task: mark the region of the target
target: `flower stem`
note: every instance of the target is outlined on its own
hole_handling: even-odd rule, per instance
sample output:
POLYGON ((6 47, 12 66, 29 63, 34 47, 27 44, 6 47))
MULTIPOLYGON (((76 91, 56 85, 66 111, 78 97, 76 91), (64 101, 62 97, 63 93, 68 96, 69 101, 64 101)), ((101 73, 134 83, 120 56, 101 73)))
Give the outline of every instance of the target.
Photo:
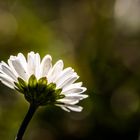
POLYGON ((15 140, 22 140, 22 138, 28 125, 34 114, 38 107, 34 105, 30 104, 30 106, 26 115, 19 129, 15 140))

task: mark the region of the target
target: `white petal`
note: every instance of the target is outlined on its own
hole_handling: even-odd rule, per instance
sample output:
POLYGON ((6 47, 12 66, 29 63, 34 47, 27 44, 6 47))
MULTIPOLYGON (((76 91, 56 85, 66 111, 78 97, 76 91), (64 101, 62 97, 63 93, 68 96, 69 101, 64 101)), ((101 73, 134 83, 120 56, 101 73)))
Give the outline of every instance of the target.
POLYGON ((50 71, 49 70, 48 77, 49 83, 52 82, 56 81, 54 80, 57 79, 57 78, 62 71, 63 69, 63 62, 64 61, 60 60, 59 61, 58 60, 50 71))
POLYGON ((38 80, 40 77, 40 56, 37 52, 36 55, 34 52, 30 52, 29 54, 28 52, 27 61, 27 68, 29 76, 31 76, 33 73, 37 78, 38 80))
POLYGON ((40 65, 41 69, 40 67, 41 73, 41 77, 43 77, 47 75, 49 71, 52 66, 52 62, 51 64, 52 59, 50 55, 46 55, 43 59, 41 63, 41 67, 40 65))
POLYGON ((63 81, 64 81, 70 77, 74 72, 74 71, 71 67, 67 67, 69 68, 64 69, 60 74, 55 80, 54 82, 57 84, 58 84, 63 81))
POLYGON ((81 93, 85 92, 87 89, 84 87, 71 87, 69 88, 65 88, 65 90, 61 91, 65 94, 78 93, 78 94, 81 93))
POLYGON ((2 74, 0 74, 0 78, 1 82, 10 88, 14 89, 14 82, 11 78, 6 75, 2 74))
POLYGON ((77 87, 81 87, 83 83, 81 82, 76 83, 72 84, 72 85, 76 87, 77 85, 77 87))
POLYGON ((55 105, 59 107, 60 107, 64 110, 68 112, 69 112, 71 111, 67 109, 64 105, 56 104, 55 105))
POLYGON ((35 55, 35 75, 37 78, 38 80, 40 77, 40 56, 37 52, 35 55))
POLYGON ((14 74, 16 77, 17 79, 18 75, 17 72, 15 70, 11 60, 16 59, 18 58, 15 56, 10 56, 10 58, 8 60, 8 64, 11 70, 14 74))
POLYGON ((12 70, 10 68, 5 62, 1 62, 0 65, 0 69, 2 73, 4 73, 10 77, 14 80, 16 81, 17 80, 16 76, 12 70))
POLYGON ((57 87, 58 88, 63 88, 61 89, 65 88, 76 81, 79 77, 78 75, 74 74, 72 76, 63 82, 58 84, 57 87))
POLYGON ((81 112, 83 108, 83 107, 75 105, 71 105, 73 106, 67 106, 67 108, 73 111, 77 112, 81 112))
POLYGON ((68 112, 70 112, 70 110, 77 112, 81 112, 83 108, 83 107, 75 105, 62 105, 56 104, 56 106, 58 106, 62 108, 64 110, 68 112))
POLYGON ((13 66, 19 77, 26 81, 28 80, 28 76, 24 68, 21 63, 23 62, 19 62, 21 61, 17 58, 17 59, 10 60, 13 66))
POLYGON ((27 73, 27 63, 26 59, 22 53, 18 53, 18 57, 20 61, 21 62, 23 63, 21 63, 23 67, 26 71, 27 73))
POLYGON ((27 64, 28 74, 31 76, 33 73, 35 76, 35 53, 34 52, 30 52, 29 54, 28 52, 27 60, 27 64))
POLYGON ((71 99, 80 100, 87 98, 88 96, 89 95, 81 94, 68 94, 70 95, 66 95, 65 98, 66 99, 73 100, 71 99))
POLYGON ((78 103, 80 101, 76 99, 72 99, 62 98, 64 99, 59 99, 56 101, 61 103, 73 105, 78 103))
POLYGON ((82 84, 82 82, 77 82, 79 83, 74 83, 70 85, 65 88, 63 88, 63 92, 64 92, 70 89, 75 88, 81 88, 82 84))

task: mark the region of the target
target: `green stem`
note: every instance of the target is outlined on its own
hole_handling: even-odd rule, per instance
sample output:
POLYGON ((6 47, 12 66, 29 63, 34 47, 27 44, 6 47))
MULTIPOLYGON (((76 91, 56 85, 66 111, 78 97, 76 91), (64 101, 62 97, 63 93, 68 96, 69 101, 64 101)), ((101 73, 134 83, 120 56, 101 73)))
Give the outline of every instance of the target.
POLYGON ((22 138, 28 125, 34 114, 38 107, 34 105, 31 104, 27 113, 19 129, 15 140, 22 140, 22 138))

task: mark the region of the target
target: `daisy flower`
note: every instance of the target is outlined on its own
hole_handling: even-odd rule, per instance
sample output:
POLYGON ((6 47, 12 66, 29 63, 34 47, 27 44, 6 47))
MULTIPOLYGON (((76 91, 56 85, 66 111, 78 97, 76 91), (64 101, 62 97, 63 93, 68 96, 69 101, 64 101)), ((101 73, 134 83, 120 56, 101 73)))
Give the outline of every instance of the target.
POLYGON ((74 111, 79 112, 83 109, 82 108, 81 106, 76 105, 79 101, 88 97, 89 96, 82 93, 86 91, 86 87, 82 87, 82 82, 76 82, 76 81, 79 77, 75 71, 71 67, 65 68, 62 60, 58 60, 53 66, 52 63, 52 58, 50 55, 46 55, 41 61, 40 55, 38 53, 30 52, 27 56, 27 60, 25 57, 22 53, 20 53, 16 56, 12 56, 8 59, 8 63, 6 63, 2 61, 0 64, 0 78, 1 82, 10 88, 14 89, 18 91, 23 94, 25 98, 29 103, 34 105, 37 106, 42 106, 46 105, 51 104, 61 107, 64 110, 69 112, 70 110, 74 111))

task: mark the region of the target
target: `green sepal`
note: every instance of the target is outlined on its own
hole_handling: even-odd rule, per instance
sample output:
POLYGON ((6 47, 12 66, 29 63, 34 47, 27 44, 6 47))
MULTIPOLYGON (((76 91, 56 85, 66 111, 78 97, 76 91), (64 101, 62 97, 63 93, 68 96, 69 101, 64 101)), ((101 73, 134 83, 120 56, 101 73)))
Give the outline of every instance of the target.
POLYGON ((55 92, 56 95, 59 95, 62 91, 61 87, 60 89, 56 89, 55 92))
POLYGON ((27 87, 27 83, 22 79, 18 77, 18 81, 20 86, 23 87, 27 87))
POLYGON ((38 87, 37 88, 39 92, 40 90, 40 92, 46 88, 47 86, 47 78, 45 77, 43 77, 39 79, 38 82, 38 87))
POLYGON ((59 94, 59 99, 61 99, 65 97, 64 93, 63 95, 62 93, 60 96, 59 94))
POLYGON ((39 85, 45 85, 46 87, 47 83, 47 78, 45 77, 43 77, 39 79, 38 82, 39 85))
POLYGON ((24 90, 20 89, 16 87, 14 87, 17 91, 24 94, 24 90))
POLYGON ((36 75, 31 75, 28 81, 28 87, 31 88, 35 88, 37 85, 37 80, 35 76, 36 75))
POLYGON ((20 87, 22 86, 18 83, 14 82, 15 85, 15 89, 20 92, 23 93, 24 93, 24 91, 23 87, 20 87))
POLYGON ((14 81, 15 86, 19 89, 21 89, 22 88, 19 83, 15 82, 14 81))
POLYGON ((50 90, 55 90, 56 86, 56 84, 55 83, 51 83, 47 85, 47 89, 50 90))
POLYGON ((33 98, 33 96, 29 93, 25 93, 24 96, 27 101, 31 103, 34 101, 33 98))

